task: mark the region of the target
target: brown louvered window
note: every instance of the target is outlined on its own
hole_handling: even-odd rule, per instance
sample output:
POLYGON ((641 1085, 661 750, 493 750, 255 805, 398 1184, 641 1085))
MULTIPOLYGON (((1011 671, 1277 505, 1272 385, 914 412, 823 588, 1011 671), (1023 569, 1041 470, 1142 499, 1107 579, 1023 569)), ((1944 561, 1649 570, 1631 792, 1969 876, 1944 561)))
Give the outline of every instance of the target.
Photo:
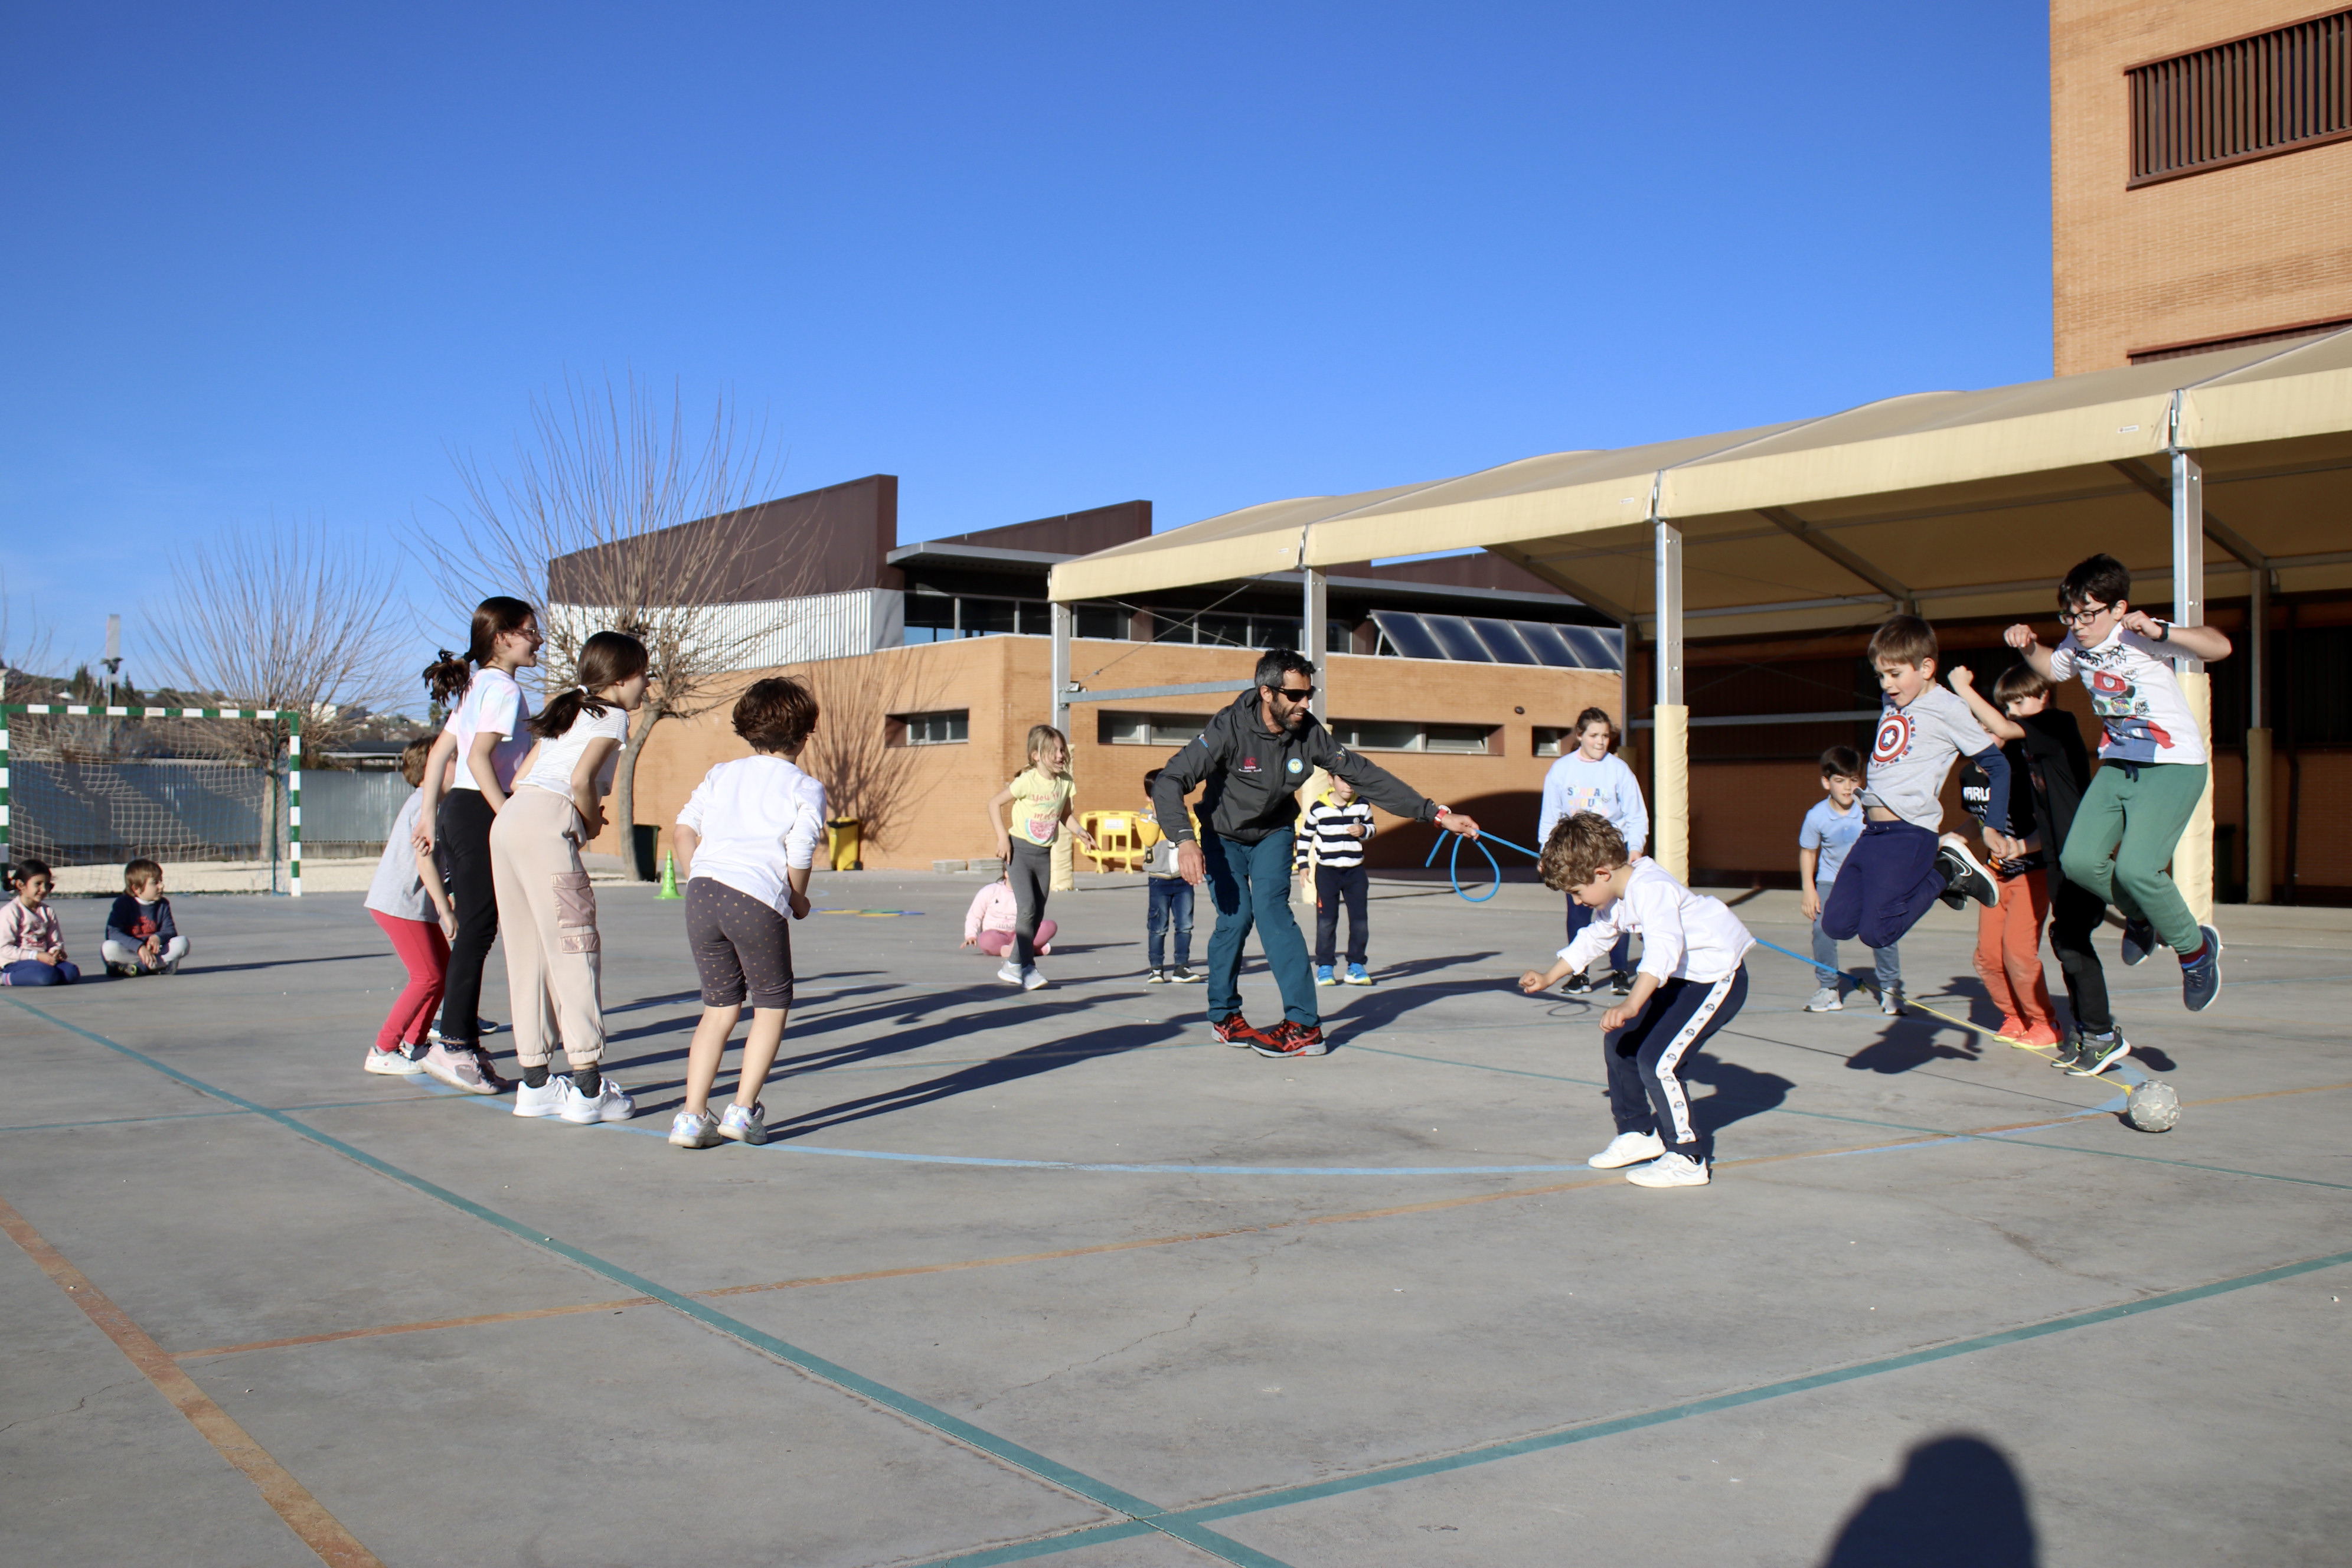
POLYGON ((2132 112, 2130 186, 2152 184, 2352 137, 2352 10, 2344 10, 2127 69, 2132 112))

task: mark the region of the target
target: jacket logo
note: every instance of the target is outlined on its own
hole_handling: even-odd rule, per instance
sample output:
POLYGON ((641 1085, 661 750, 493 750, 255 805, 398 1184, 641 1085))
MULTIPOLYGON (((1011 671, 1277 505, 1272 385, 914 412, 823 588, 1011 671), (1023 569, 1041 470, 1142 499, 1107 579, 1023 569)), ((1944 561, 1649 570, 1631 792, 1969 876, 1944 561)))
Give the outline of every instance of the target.
POLYGON ((1255 773, 1261 771, 1256 758, 1253 755, 1244 757, 1240 765, 1239 771, 1245 773, 1255 773))
POLYGON ((1287 763, 1287 768, 1290 773, 1296 773, 1302 771, 1303 764, 1299 759, 1294 758, 1287 763))

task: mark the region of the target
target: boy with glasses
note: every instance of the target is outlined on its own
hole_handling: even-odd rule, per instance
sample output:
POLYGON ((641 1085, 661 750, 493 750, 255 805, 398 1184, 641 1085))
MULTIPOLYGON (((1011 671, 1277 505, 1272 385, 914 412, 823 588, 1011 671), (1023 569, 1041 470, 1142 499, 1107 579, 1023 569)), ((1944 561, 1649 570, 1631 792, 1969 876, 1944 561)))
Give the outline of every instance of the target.
MULTIPOLYGON (((2209 763, 2204 740, 2168 662, 2177 654, 2216 663, 2232 651, 2227 637, 2210 627, 2175 626, 2130 607, 2130 573, 2113 557, 2101 552, 2080 563, 2066 574, 2057 597, 2068 631, 2055 649, 2044 649, 2030 626, 2014 624, 2004 636, 2042 678, 2054 683, 2079 675, 2103 726, 2101 762, 2067 834, 2060 862, 2066 879, 2115 904, 2126 919, 2120 953, 2127 967, 2144 961, 2158 943, 2176 952, 2182 968, 2185 1005, 2194 1012, 2209 1007, 2221 985, 2219 933, 2196 920, 2166 869, 2206 784, 2209 763)), ((2128 1051, 2116 1034, 2105 1059, 2085 1066, 2095 1073, 2128 1051)))

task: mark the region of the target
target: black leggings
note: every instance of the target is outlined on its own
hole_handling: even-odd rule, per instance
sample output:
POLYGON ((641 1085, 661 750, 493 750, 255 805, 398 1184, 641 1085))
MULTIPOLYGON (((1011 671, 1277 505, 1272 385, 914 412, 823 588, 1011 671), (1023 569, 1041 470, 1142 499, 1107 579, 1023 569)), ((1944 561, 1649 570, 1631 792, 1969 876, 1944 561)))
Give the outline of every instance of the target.
POLYGON ((1053 871, 1051 848, 1020 839, 1011 841, 1010 883, 1016 899, 1016 921, 1013 948, 1008 958, 1014 965, 1024 968, 1034 963, 1038 931, 1049 893, 1053 871))
POLYGON ((2104 921, 2106 906, 2096 892, 2053 876, 2050 943, 2060 963, 2076 1027, 2102 1036, 2115 1028, 2101 962, 2092 943, 2104 921))
POLYGON ((436 814, 436 861, 444 869, 457 923, 457 934, 451 941, 440 1029, 441 1039, 452 1047, 478 1045, 481 983, 487 958, 498 936, 499 920, 488 837, 496 814, 478 789, 452 789, 441 799, 436 814))

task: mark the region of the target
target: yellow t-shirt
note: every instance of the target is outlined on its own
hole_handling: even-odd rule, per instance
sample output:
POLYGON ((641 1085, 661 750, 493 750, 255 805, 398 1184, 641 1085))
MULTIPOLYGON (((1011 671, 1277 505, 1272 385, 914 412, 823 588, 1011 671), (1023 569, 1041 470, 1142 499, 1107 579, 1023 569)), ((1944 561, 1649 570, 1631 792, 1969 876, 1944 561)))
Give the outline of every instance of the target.
POLYGON ((1032 766, 1016 775, 1009 787, 1013 795, 1010 831, 1013 837, 1041 847, 1050 847, 1058 836, 1063 810, 1072 795, 1075 784, 1067 775, 1046 775, 1032 766))

